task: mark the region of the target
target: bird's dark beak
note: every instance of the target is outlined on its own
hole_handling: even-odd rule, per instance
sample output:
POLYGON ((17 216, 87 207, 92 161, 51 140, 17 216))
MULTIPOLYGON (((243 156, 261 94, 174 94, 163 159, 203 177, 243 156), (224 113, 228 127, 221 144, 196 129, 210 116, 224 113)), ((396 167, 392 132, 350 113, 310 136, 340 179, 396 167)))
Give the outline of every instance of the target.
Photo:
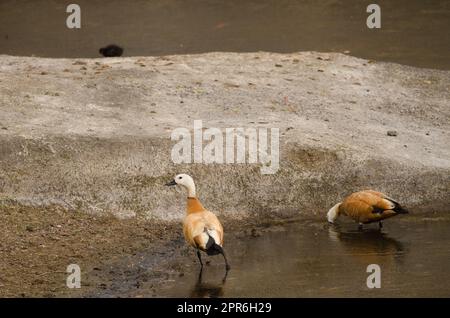
POLYGON ((167 186, 173 186, 177 184, 175 181, 176 180, 172 180, 171 182, 164 184, 167 186))

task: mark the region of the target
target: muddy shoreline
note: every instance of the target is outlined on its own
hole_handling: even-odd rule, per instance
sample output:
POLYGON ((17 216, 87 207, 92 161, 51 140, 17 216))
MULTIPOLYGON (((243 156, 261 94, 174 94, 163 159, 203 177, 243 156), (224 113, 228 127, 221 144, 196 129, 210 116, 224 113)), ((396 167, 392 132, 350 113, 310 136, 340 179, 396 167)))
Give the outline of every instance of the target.
MULTIPOLYGON (((182 236, 180 222, 161 222, 135 219, 121 220, 111 216, 96 216, 54 207, 44 209, 19 206, 1 208, 0 221, 3 238, 0 244, 2 259, 0 263, 1 279, 0 297, 181 297, 219 297, 224 295, 223 286, 220 282, 223 274, 223 263, 221 258, 207 258, 208 263, 204 271, 205 282, 194 284, 200 269, 194 251, 186 245, 182 236), (82 289, 69 289, 66 285, 67 274, 65 270, 68 264, 79 264, 82 270, 82 289), (182 289, 188 288, 187 294, 171 291, 178 280, 182 289)), ((223 220, 227 231, 225 246, 230 248, 243 247, 259 240, 273 240, 272 236, 280 233, 283 237, 293 231, 323 233, 331 230, 324 218, 304 219, 275 219, 265 221, 250 219, 236 221, 232 219, 223 220)), ((390 238, 384 238, 375 227, 368 227, 364 233, 352 233, 357 226, 348 220, 342 220, 341 225, 350 233, 330 234, 343 236, 358 235, 358 239, 350 245, 350 253, 359 258, 358 253, 369 256, 368 262, 374 261, 372 254, 388 255, 399 248, 397 243, 391 243, 390 238)), ((425 229, 431 224, 449 224, 448 214, 425 213, 413 215, 386 223, 387 231, 401 238, 405 235, 398 229, 421 227, 425 229)), ((237 272, 242 271, 242 255, 244 251, 232 251, 237 272)), ((301 253, 301 259, 310 259, 316 252, 301 253)), ((446 289, 450 287, 445 285, 436 295, 446 295, 446 289)), ((290 295, 288 290, 271 296, 282 296, 290 295)), ((233 268, 229 279, 234 284, 233 268)), ((324 295, 332 295, 333 290, 329 289, 324 295)), ((345 290, 341 295, 338 290, 335 295, 345 296, 345 290)))
MULTIPOLYGON (((137 218, 121 220, 113 216, 97 216, 78 211, 69 211, 57 206, 39 208, 11 204, 0 206, 0 230, 2 237, 0 244, 0 253, 2 257, 0 261, 0 297, 87 297, 102 293, 103 297, 107 296, 106 289, 111 288, 110 284, 123 275, 132 274, 125 268, 132 267, 139 255, 144 254, 152 260, 146 263, 147 268, 137 273, 141 276, 133 284, 150 281, 161 284, 170 275, 182 273, 182 267, 177 262, 180 256, 192 252, 186 245, 182 236, 181 223, 177 221, 142 220, 137 218), (69 289, 66 285, 66 269, 69 264, 78 264, 82 272, 82 289, 69 289), (114 272, 113 267, 119 268, 122 272, 114 272)), ((259 222, 255 220, 246 219, 238 221, 225 218, 224 223, 232 238, 238 233, 248 237, 273 224, 290 221, 284 220, 259 222)))
POLYGON ((96 280, 104 282, 98 290, 93 289, 83 295, 87 297, 237 297, 448 297, 450 293, 449 277, 445 268, 450 251, 444 241, 448 239, 448 228, 450 221, 447 214, 427 214, 398 218, 386 224, 386 228, 381 231, 375 226, 368 226, 360 233, 352 221, 344 220, 332 227, 322 220, 279 220, 269 224, 228 226, 226 247, 233 263, 232 270, 226 273, 221 257, 205 257, 206 265, 201 272, 193 250, 186 245, 181 237, 167 241, 157 247, 146 249, 113 262, 93 274, 96 280), (366 287, 366 266, 373 263, 380 264, 383 270, 383 289, 371 290, 366 287), (341 267, 348 268, 343 273, 341 267), (430 240, 434 242, 430 249, 430 240))

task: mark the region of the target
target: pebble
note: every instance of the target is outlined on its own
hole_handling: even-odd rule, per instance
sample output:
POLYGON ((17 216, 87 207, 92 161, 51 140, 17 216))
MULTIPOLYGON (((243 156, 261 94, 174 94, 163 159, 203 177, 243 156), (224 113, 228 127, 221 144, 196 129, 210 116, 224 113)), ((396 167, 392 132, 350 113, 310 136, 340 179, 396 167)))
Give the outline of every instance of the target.
POLYGON ((87 63, 86 62, 77 60, 78 61, 73 62, 72 65, 87 65, 87 63))
POLYGON ((392 131, 387 131, 387 135, 390 136, 397 136, 398 135, 397 131, 391 130, 392 131))

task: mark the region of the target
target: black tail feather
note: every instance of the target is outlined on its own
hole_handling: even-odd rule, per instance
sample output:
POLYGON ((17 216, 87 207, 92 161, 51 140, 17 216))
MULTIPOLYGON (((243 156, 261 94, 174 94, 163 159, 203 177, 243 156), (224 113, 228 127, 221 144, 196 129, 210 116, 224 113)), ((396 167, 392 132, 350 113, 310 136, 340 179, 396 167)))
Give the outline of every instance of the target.
MULTIPOLYGON (((205 252, 210 256, 220 254, 222 254, 223 258, 224 258, 227 272, 230 268, 230 266, 227 260, 227 258, 224 251, 222 247, 215 242, 214 238, 210 236, 206 228, 205 227, 205 231, 208 235, 208 240, 206 244, 206 247, 205 252)), ((224 280, 226 277, 225 275, 225 277, 224 280)))
POLYGON ((393 210, 399 214, 407 214, 410 212, 407 209, 403 208, 400 206, 397 207, 393 210))
POLYGON ((210 236, 209 235, 208 241, 206 245, 206 250, 207 255, 216 255, 220 253, 220 251, 216 248, 217 244, 216 244, 214 239, 210 236))
POLYGON ((409 212, 408 210, 404 208, 397 202, 391 199, 389 200, 393 203, 394 203, 395 206, 393 210, 394 211, 399 214, 408 214, 409 212))

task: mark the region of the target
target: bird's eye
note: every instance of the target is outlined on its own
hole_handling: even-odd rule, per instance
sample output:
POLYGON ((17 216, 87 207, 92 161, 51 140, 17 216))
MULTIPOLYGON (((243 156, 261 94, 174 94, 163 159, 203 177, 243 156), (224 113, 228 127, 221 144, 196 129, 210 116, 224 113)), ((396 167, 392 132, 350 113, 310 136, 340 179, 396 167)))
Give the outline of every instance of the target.
POLYGON ((178 179, 182 179, 181 175, 179 178, 178 176, 178 179))

